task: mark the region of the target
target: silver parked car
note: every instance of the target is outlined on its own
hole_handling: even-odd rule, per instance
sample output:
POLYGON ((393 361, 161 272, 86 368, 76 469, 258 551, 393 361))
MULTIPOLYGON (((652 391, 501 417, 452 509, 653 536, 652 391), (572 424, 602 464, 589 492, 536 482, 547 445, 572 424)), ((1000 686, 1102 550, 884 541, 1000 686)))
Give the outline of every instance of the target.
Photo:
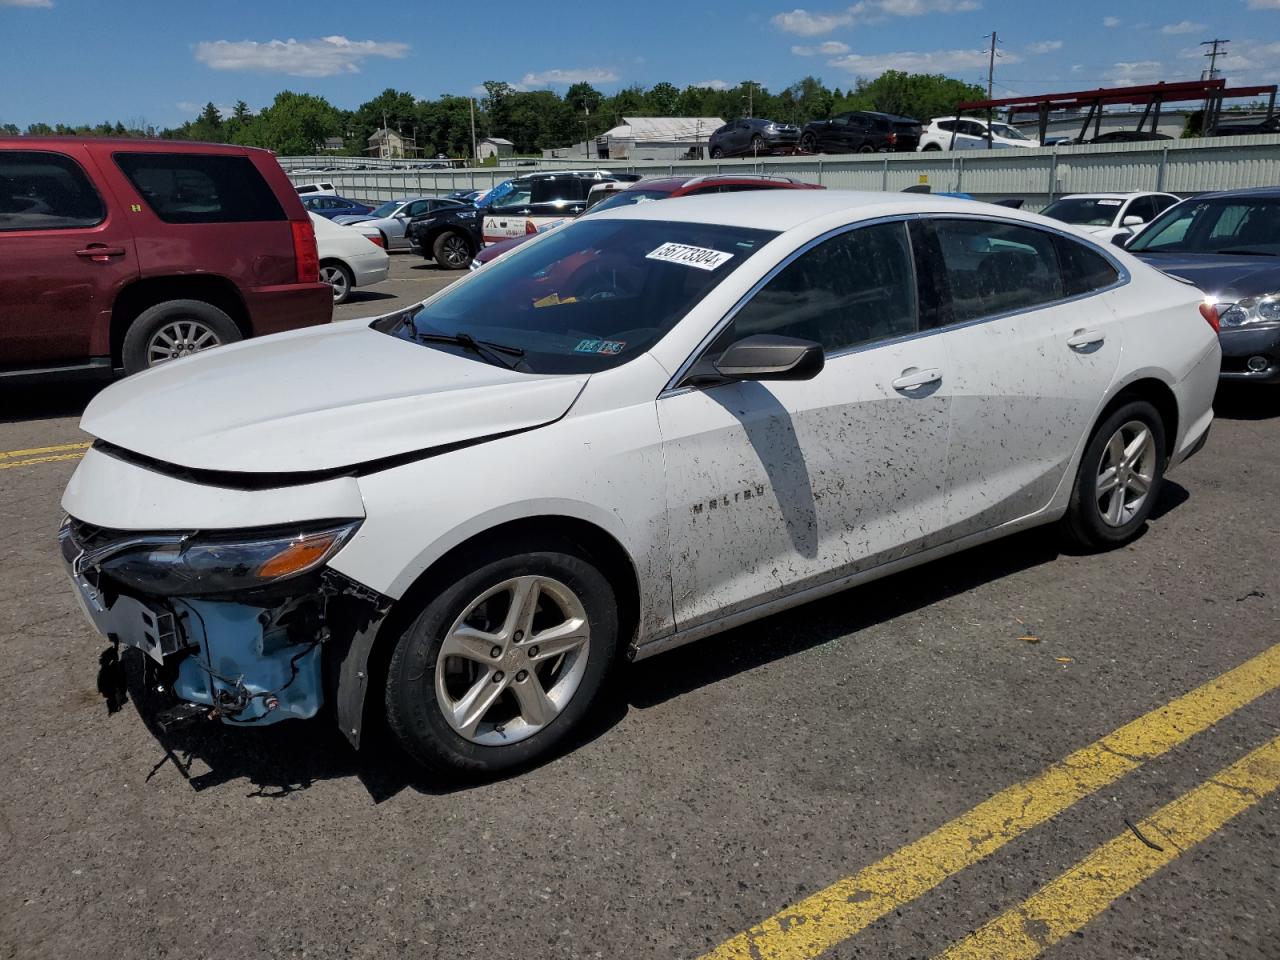
POLYGON ((424 215, 442 207, 456 207, 461 205, 457 201, 430 197, 412 197, 385 202, 366 215, 344 215, 333 218, 333 222, 342 225, 359 224, 363 227, 376 227, 383 237, 385 249, 390 250, 410 250, 410 243, 406 235, 406 226, 412 218, 424 215))

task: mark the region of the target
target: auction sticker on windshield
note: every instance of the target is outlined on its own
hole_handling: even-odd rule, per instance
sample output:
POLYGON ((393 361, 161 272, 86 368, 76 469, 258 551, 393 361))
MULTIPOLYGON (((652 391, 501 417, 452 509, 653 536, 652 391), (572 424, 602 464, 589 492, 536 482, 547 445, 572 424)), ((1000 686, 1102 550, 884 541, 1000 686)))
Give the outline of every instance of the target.
POLYGON ((711 249, 671 242, 668 242, 647 254, 645 258, 680 264, 711 272, 733 258, 733 254, 711 249))

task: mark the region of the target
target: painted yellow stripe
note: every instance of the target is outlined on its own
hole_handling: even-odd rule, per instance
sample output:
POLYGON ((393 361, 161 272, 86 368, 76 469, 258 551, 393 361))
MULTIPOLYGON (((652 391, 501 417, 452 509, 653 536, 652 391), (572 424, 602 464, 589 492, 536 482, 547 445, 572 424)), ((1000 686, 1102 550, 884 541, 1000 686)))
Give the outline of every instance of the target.
POLYGON ((1073 753, 1031 779, 1006 788, 955 819, 853 875, 840 880, 731 939, 704 956, 703 960, 794 960, 816 957, 894 910, 928 892, 949 877, 989 856, 1006 844, 1140 766, 1142 762, 1164 754, 1265 693, 1280 688, 1280 645, 1276 645, 1236 668, 1121 727, 1100 740, 1073 753))
POLYGON ((84 456, 83 452, 46 456, 13 461, 0 462, 0 470, 22 467, 51 462, 80 459, 84 456))
POLYGON ((1111 903, 1280 787, 1280 737, 1275 738, 1189 792, 1176 799, 1137 825, 1138 831, 1163 849, 1158 851, 1142 843, 1132 832, 1126 831, 1106 843, 1016 907, 988 923, 941 955, 939 960, 1031 960, 1053 944, 1079 930, 1107 909, 1111 903))
POLYGON ((0 451, 0 459, 34 456, 73 450, 85 450, 91 446, 91 442, 81 442, 79 443, 69 443, 50 446, 8 451, 0 451))

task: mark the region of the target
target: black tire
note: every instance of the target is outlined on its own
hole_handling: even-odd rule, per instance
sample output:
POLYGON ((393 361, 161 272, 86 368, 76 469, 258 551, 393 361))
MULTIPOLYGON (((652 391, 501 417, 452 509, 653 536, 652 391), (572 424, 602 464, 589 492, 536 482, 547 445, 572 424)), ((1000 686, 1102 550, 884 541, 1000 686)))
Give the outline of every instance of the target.
POLYGON ((474 255, 471 244, 462 233, 452 230, 446 230, 436 237, 432 246, 433 257, 438 267, 448 270, 460 270, 467 269, 474 255))
POLYGON ((546 756, 582 721, 603 688, 616 658, 618 635, 617 604, 610 582, 587 560, 568 546, 539 547, 533 544, 513 544, 474 557, 451 584, 429 601, 397 642, 388 667, 385 692, 386 714, 389 726, 408 753, 430 770, 473 776, 493 776, 524 767, 546 756), (447 720, 436 687, 436 671, 445 637, 456 620, 485 592, 511 578, 532 575, 551 578, 568 587, 580 601, 591 631, 585 667, 577 686, 554 719, 524 739, 506 745, 485 745, 464 737, 447 720))
POLYGON ((758 154, 764 147, 764 140, 762 136, 758 134, 752 136, 750 143, 750 148, 753 154, 758 154))
POLYGON ((334 292, 333 303, 338 305, 346 302, 355 287, 354 277, 351 271, 344 263, 334 260, 326 260, 321 262, 320 267, 322 280, 330 283, 334 292), (341 277, 334 277, 338 282, 331 281, 324 276, 326 271, 336 271, 341 277))
POLYGON ((809 153, 817 153, 816 137, 810 133, 802 135, 800 142, 800 148, 809 153))
POLYGON ((859 147, 858 152, 862 154, 866 154, 875 153, 876 151, 872 145, 864 143, 859 147))
POLYGON ((1099 423, 1090 439, 1080 462, 1063 528, 1068 538, 1075 544, 1087 550, 1100 551, 1123 545, 1136 536, 1148 518, 1160 494, 1166 465, 1166 440, 1163 420, 1154 406, 1147 401, 1134 399, 1124 403, 1116 408, 1099 423), (1125 522, 1117 524, 1107 521, 1099 504, 1098 481, 1109 443, 1124 426, 1138 422, 1149 429, 1154 446, 1151 480, 1141 504, 1125 522))
POLYGON ((932 142, 925 145, 922 149, 923 152, 939 152, 942 150, 941 146, 932 142))
POLYGON ((711 151, 710 155, 712 159, 720 159, 724 158, 724 151, 719 147, 714 147, 711 151))
MULTIPOLYGON (((210 332, 217 341, 207 346, 225 345, 242 339, 241 331, 234 322, 224 311, 204 301, 180 299, 159 303, 143 311, 129 325, 123 342, 121 359, 126 374, 131 375, 142 371, 166 359, 157 357, 152 348, 152 341, 165 329, 176 323, 195 323, 198 328, 210 332)), ((190 352, 195 352, 208 347, 197 347, 190 352)))

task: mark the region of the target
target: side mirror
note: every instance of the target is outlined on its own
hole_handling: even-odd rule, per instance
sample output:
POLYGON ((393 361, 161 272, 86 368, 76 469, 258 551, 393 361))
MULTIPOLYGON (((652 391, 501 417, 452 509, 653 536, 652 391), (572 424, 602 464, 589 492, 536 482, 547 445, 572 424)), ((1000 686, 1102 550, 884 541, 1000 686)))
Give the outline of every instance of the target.
POLYGON ((825 359, 822 346, 816 342, 775 335, 753 335, 731 344, 714 364, 716 370, 721 376, 732 379, 757 381, 774 380, 806 380, 814 378, 824 367, 825 359))
POLYGON ((1134 215, 1126 215, 1122 221, 1122 225, 1126 227, 1132 227, 1144 224, 1145 222, 1140 216, 1134 215))
POLYGON ((1115 235, 1111 239, 1112 245, 1123 248, 1132 240, 1135 234, 1129 233, 1120 233, 1115 235))

